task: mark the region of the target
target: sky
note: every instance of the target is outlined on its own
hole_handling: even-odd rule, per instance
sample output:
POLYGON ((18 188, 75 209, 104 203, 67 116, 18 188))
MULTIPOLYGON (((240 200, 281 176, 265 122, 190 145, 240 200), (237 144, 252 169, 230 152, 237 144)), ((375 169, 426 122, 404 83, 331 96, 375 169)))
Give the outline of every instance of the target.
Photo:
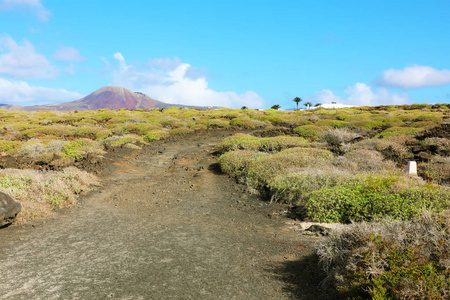
POLYGON ((292 0, 182 0, 139 0, 117 1, 83 0, 0 0, 0 103, 23 105, 51 104, 77 100, 104 86, 121 86, 165 102, 178 104, 233 107, 268 108, 276 104, 285 109, 295 108, 294 97, 300 97, 306 103, 342 103, 348 105, 374 105, 428 103, 450 103, 450 0, 320 0, 314 1, 292 0))

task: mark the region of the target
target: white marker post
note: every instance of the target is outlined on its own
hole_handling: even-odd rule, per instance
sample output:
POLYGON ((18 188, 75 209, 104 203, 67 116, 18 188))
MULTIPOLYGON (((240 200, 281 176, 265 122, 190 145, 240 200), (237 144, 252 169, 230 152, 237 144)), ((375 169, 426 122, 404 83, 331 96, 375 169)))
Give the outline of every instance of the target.
POLYGON ((410 175, 417 175, 417 163, 414 161, 408 161, 407 168, 407 174, 410 175))

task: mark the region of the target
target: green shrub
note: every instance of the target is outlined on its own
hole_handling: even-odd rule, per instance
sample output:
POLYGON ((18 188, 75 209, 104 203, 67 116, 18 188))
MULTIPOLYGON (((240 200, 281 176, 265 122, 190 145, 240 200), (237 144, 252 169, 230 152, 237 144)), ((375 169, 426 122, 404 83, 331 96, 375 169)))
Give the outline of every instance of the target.
POLYGON ((252 162, 249 166, 247 176, 252 184, 259 186, 266 186, 279 175, 288 173, 291 171, 297 171, 302 168, 324 165, 325 163, 333 158, 333 154, 326 150, 311 148, 290 148, 269 156, 263 157, 252 162))
POLYGON ((260 138, 252 136, 247 134, 242 134, 240 133, 226 138, 215 147, 216 151, 220 153, 224 153, 228 151, 235 150, 250 150, 257 151, 260 147, 260 138))
POLYGON ((259 149, 260 151, 269 152, 275 152, 290 148, 299 147, 309 142, 305 139, 301 137, 283 136, 275 136, 277 137, 260 138, 259 141, 259 145, 260 145, 259 149))
POLYGON ((344 299, 448 299, 450 292, 450 251, 450 219, 448 211, 438 214, 425 213, 410 221, 401 221, 388 218, 380 222, 366 223, 354 223, 338 231, 334 231, 326 240, 317 247, 317 253, 335 288, 340 291, 344 299))
POLYGON ((368 120, 352 121, 348 123, 350 127, 356 129, 356 128, 371 129, 375 129, 383 127, 384 125, 383 121, 379 120, 369 120, 371 119, 368 120))
POLYGON ((78 159, 84 157, 89 153, 98 154, 104 154, 103 148, 100 143, 89 139, 76 139, 63 145, 62 150, 65 157, 74 159, 78 159))
POLYGON ((104 140, 103 144, 107 146, 118 147, 120 147, 126 144, 139 144, 143 142, 143 138, 137 135, 127 134, 129 135, 119 136, 113 136, 108 138, 104 140))
POLYGON ((143 140, 149 142, 168 138, 170 134, 166 131, 159 130, 156 130, 148 132, 148 134, 144 136, 143 140))
POLYGON ((323 126, 311 125, 305 125, 297 127, 292 131, 302 137, 309 138, 313 140, 317 140, 319 137, 321 133, 326 132, 327 128, 323 126))
POLYGON ((381 132, 380 134, 376 135, 376 137, 385 137, 403 135, 415 135, 425 130, 423 128, 403 127, 391 127, 381 132))
POLYGON ((181 128, 176 128, 169 130, 169 134, 172 135, 186 135, 191 134, 195 132, 195 130, 191 128, 179 127, 181 128))
POLYGON ((133 123, 128 123, 119 127, 120 129, 117 128, 116 130, 123 131, 125 134, 128 133, 140 135, 146 135, 149 131, 153 130, 157 130, 161 127, 153 124, 133 123))
POLYGON ((74 129, 73 134, 76 137, 86 137, 91 138, 95 136, 96 136, 97 133, 103 129, 95 126, 91 126, 87 125, 87 126, 78 127, 74 129))
POLYGON ((226 138, 220 143, 215 147, 217 152, 222 153, 229 151, 236 150, 251 150, 255 151, 257 150, 265 152, 274 152, 289 148, 298 147, 308 142, 303 138, 288 136, 280 136, 264 138, 260 138, 245 134, 236 134, 232 136, 227 138, 226 138))
POLYGON ((401 185, 408 183, 402 177, 391 175, 366 175, 364 174, 351 179, 341 184, 334 187, 321 189, 312 193, 306 203, 306 209, 307 213, 313 220, 321 222, 338 222, 347 223, 351 221, 368 221, 386 216, 391 216, 397 219, 409 219, 416 216, 424 210, 437 211, 441 211, 450 207, 450 189, 446 188, 439 188, 428 185, 402 188, 401 185))
POLYGON ((220 156, 219 161, 220 166, 223 172, 231 176, 235 177, 246 176, 247 171, 249 166, 251 162, 259 158, 263 157, 264 154, 252 151, 244 150, 238 150, 234 151, 230 151, 220 156))
POLYGON ((428 130, 438 126, 438 124, 434 122, 428 121, 418 121, 420 122, 415 122, 410 124, 409 127, 422 128, 428 130))
POLYGON ((196 119, 196 122, 200 124, 207 126, 205 127, 216 128, 225 128, 229 127, 231 121, 219 119, 196 119))
POLYGON ((265 127, 270 124, 267 123, 267 122, 255 120, 248 117, 238 117, 240 118, 235 118, 231 120, 230 120, 229 124, 233 126, 236 126, 242 128, 249 129, 253 129, 258 128, 265 127))
POLYGON ((11 152, 15 152, 16 149, 20 148, 21 144, 21 142, 17 141, 12 141, 0 140, 0 152, 11 153, 11 152))
POLYGON ((113 134, 111 130, 107 129, 100 129, 95 135, 94 139, 97 140, 103 140, 109 137, 113 134))
POLYGON ((73 134, 74 128, 70 126, 66 126, 60 125, 58 126, 41 126, 23 131, 22 134, 27 137, 40 137, 45 136, 66 137, 70 136, 73 134))
POLYGON ((323 188, 336 186, 346 180, 348 174, 333 172, 329 172, 318 170, 307 169, 302 172, 292 173, 283 176, 279 176, 272 182, 268 184, 272 195, 272 201, 283 202, 292 205, 301 205, 307 200, 312 192, 323 188))
POLYGON ((318 121, 314 124, 319 125, 324 125, 335 128, 343 128, 347 123, 347 122, 339 120, 337 120, 323 119, 318 121))

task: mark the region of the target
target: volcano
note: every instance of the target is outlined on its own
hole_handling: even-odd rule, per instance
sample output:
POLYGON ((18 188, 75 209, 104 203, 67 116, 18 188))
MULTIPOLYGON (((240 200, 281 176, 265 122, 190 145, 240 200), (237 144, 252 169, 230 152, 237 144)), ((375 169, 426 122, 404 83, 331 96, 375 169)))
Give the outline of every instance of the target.
POLYGON ((44 110, 55 111, 80 111, 104 109, 118 109, 122 108, 129 109, 141 109, 162 108, 166 108, 174 106, 181 106, 166 103, 151 98, 143 93, 138 92, 134 92, 122 87, 109 86, 101 88, 79 100, 63 103, 23 107, 23 110, 30 111, 44 110))

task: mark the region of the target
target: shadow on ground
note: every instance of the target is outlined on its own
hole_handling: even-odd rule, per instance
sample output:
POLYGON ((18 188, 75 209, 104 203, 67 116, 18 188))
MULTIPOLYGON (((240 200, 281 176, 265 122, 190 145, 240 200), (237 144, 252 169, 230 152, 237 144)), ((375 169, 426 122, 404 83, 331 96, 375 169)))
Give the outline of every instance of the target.
POLYGON ((300 299, 304 300, 319 299, 329 300, 340 299, 337 293, 325 282, 326 274, 318 265, 318 258, 314 253, 296 260, 291 261, 286 261, 279 266, 268 271, 275 273, 285 284, 284 290, 292 295, 293 299, 300 299))

